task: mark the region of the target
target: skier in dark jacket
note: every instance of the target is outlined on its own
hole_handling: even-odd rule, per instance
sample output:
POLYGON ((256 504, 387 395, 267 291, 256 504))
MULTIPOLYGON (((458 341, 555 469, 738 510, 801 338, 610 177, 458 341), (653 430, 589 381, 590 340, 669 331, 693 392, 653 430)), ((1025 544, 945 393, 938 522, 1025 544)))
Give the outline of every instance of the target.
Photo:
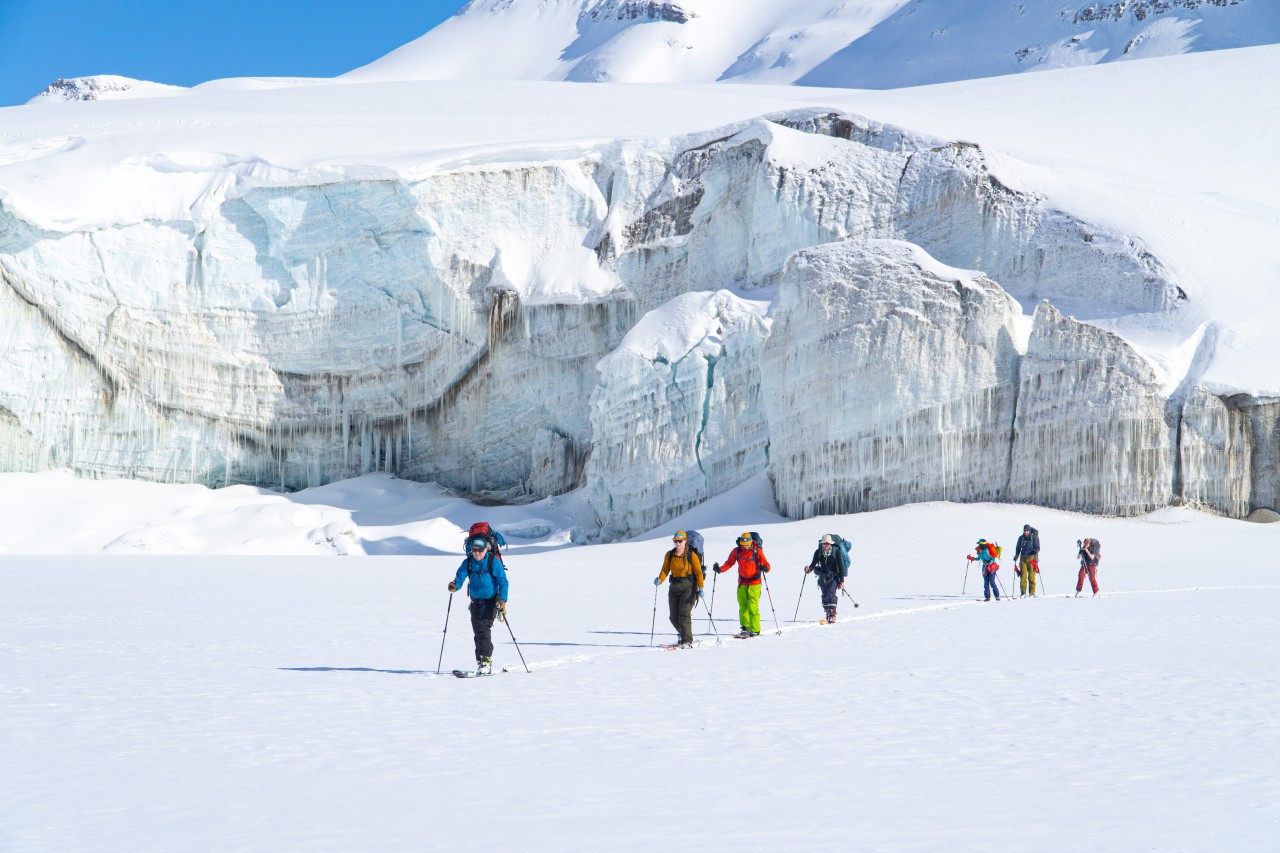
POLYGON ((1040 551, 1040 543, 1037 530, 1029 525, 1024 525, 1022 534, 1017 541, 1014 554, 1015 564, 1015 572, 1019 575, 1020 589, 1020 598, 1028 595, 1035 596, 1039 570, 1038 561, 1038 555, 1040 551))
POLYGON ((1097 571, 1100 560, 1100 545, 1096 539, 1087 538, 1078 542, 1079 549, 1078 554, 1081 564, 1075 596, 1079 597, 1082 593, 1084 582, 1087 576, 1090 583, 1095 597, 1100 594, 1097 578, 1097 571))
POLYGON ((450 593, 455 592, 466 580, 471 601, 469 607, 474 637, 478 675, 487 675, 492 673, 492 657, 494 648, 491 635, 494 618, 505 617, 508 592, 508 579, 501 559, 489 552, 488 542, 483 537, 475 537, 469 541, 469 556, 461 563, 454 580, 447 585, 450 593))
POLYGON ((838 593, 844 589, 849 568, 842 550, 835 545, 832 535, 823 535, 810 563, 805 569, 806 574, 816 572, 827 623, 835 623, 837 616, 838 593))

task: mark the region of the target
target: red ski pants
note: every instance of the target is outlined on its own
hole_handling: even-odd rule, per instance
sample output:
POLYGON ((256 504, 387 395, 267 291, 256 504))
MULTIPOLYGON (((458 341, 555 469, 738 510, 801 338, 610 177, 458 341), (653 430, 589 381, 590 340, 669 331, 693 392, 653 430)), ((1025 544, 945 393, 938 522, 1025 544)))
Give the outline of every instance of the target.
POLYGON ((1092 589, 1095 594, 1099 592, 1099 587, 1096 579, 1097 565, 1082 564, 1079 574, 1076 590, 1077 593, 1082 591, 1084 582, 1087 575, 1092 589))

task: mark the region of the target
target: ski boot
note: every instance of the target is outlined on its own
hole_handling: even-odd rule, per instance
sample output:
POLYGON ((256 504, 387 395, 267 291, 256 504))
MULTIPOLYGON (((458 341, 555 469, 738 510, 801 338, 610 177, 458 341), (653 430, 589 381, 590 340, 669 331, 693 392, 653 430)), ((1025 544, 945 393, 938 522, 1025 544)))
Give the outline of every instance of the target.
POLYGON ((493 670, 492 659, 490 658, 481 658, 478 663, 477 671, 477 675, 482 676, 491 675, 493 670))

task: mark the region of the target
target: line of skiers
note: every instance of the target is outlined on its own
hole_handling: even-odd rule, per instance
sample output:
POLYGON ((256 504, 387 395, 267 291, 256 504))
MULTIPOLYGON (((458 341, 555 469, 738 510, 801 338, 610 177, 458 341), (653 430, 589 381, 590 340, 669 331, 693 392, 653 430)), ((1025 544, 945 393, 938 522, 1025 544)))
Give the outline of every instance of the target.
MULTIPOLYGON (((702 536, 695 531, 678 531, 673 536, 673 547, 665 554, 659 575, 653 580, 656 588, 668 578, 672 579, 668 594, 669 618, 678 635, 677 648, 689 648, 693 645, 692 611, 696 602, 705 602, 702 536)), ((718 575, 732 568, 737 568, 737 598, 740 626, 737 638, 757 637, 761 632, 760 600, 762 584, 767 588, 766 576, 772 569, 758 533, 742 532, 724 563, 713 563, 712 570, 718 575)), ((842 538, 829 533, 822 536, 808 565, 804 567, 804 573, 816 575, 821 593, 826 623, 835 622, 838 614, 838 596, 844 589, 849 570, 848 543, 842 538)))
MULTIPOLYGON (((1037 596, 1037 582, 1040 571, 1038 558, 1041 546, 1037 529, 1026 523, 1016 544, 1014 554, 1015 572, 1019 579, 1019 597, 1037 596)), ((999 568, 997 560, 1001 555, 1001 547, 984 539, 979 539, 975 547, 975 553, 967 556, 968 562, 981 562, 984 587, 984 601, 990 601, 993 596, 998 601, 1002 595, 996 574, 999 568)), ((1082 595, 1084 580, 1089 579, 1094 597, 1100 594, 1097 578, 1097 571, 1100 560, 1100 542, 1095 537, 1077 540, 1077 556, 1080 561, 1080 567, 1076 589, 1076 597, 1082 595)))
MULTIPOLYGON (((506 618, 509 583, 499 549, 506 546, 500 534, 482 522, 473 525, 466 541, 467 554, 447 588, 452 595, 466 581, 478 674, 485 675, 492 673, 493 621, 506 618)), ((693 643, 692 611, 696 603, 705 603, 702 536, 695 531, 677 531, 672 538, 673 547, 665 553, 660 571, 654 580, 655 592, 670 577, 668 596, 669 618, 679 637, 677 648, 690 648, 693 643)), ((772 570, 758 533, 743 531, 724 563, 714 563, 712 567, 717 576, 731 568, 737 568, 737 597, 740 625, 739 638, 756 637, 761 633, 760 602, 762 579, 772 570)), ((849 543, 839 536, 823 534, 804 573, 816 574, 826 623, 836 622, 839 596, 844 591, 849 571, 849 543)), ((1019 578, 1019 597, 1037 596, 1040 544, 1038 530, 1026 524, 1014 550, 1015 572, 1019 578)), ((1000 587, 996 577, 1002 548, 981 538, 967 560, 981 562, 985 601, 1000 600, 1000 587)), ((1095 537, 1076 541, 1081 565, 1075 594, 1080 597, 1086 577, 1096 597, 1099 593, 1097 571, 1100 560, 1100 543, 1095 537)))

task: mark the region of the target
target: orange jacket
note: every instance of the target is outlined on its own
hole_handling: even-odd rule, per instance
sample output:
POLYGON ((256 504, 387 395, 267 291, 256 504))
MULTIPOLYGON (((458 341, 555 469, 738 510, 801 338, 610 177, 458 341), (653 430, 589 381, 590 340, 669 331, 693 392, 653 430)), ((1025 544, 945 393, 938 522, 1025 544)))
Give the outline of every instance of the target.
POLYGON ((695 551, 691 548, 686 546, 685 556, 678 556, 673 548, 665 554, 662 568, 659 577, 660 582, 665 580, 669 574, 673 578, 682 578, 692 576, 695 580, 697 589, 702 589, 704 585, 704 577, 701 563, 695 551))
POLYGON ((771 567, 761 548, 753 547, 744 549, 740 546, 734 548, 727 560, 721 567, 726 570, 736 564, 738 568, 738 584, 742 586, 759 585, 761 581, 761 570, 768 571, 771 567))

